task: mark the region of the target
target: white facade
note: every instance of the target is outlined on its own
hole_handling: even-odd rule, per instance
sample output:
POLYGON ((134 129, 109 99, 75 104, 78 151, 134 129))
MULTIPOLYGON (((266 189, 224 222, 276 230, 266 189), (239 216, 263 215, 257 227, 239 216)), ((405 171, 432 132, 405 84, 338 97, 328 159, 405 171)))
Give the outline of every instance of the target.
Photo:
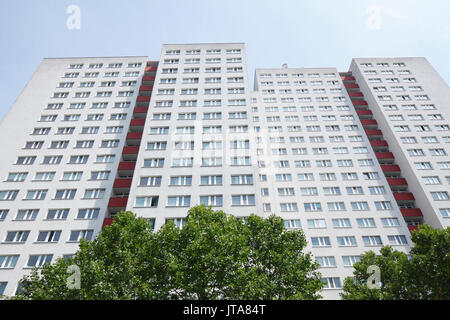
POLYGON ((111 58, 78 58, 44 59, 19 97, 3 120, 0 127, 2 149, 6 151, 0 159, 0 180, 0 209, 2 213, 0 221, 0 282, 7 296, 15 293, 18 280, 30 270, 30 266, 75 253, 78 249, 78 239, 82 237, 93 238, 101 229, 116 172, 142 76, 148 57, 115 57, 111 58), (118 96, 121 91, 133 91, 130 96, 118 96), (98 92, 110 92, 110 96, 97 97, 98 92), (123 114, 123 120, 114 120, 115 114, 123 114), (104 155, 113 156, 107 162, 104 155), (93 82, 92 87, 82 83, 93 82), (83 129, 91 126, 97 129, 83 129), (18 191, 14 198, 14 190, 18 191), (45 158, 53 156, 58 158, 45 158))
POLYGON ((359 58, 352 61, 350 68, 377 122, 408 183, 408 187, 414 195, 417 206, 421 209, 425 222, 436 228, 445 228, 450 226, 450 121, 450 91, 447 85, 425 58, 359 58))
MULTIPOLYGON (((337 299, 345 277, 353 275, 352 265, 363 252, 389 244, 408 253, 411 243, 408 229, 338 72, 335 68, 280 68, 255 70, 255 90, 250 93, 244 43, 196 44, 163 45, 132 179, 126 209, 153 221, 156 230, 171 218, 181 227, 189 207, 203 203, 239 217, 255 214, 265 217, 273 213, 282 217, 287 227, 304 229, 308 244, 307 248, 322 265, 320 269, 328 284, 321 294, 327 299, 337 299)), ((2 148, 7 151, 1 159, 0 216, 0 275, 5 295, 13 295, 18 281, 29 270, 28 265, 46 262, 45 257, 30 259, 30 255, 51 255, 52 261, 61 256, 73 254, 79 248, 74 236, 95 237, 102 227, 103 219, 111 217, 116 210, 108 210, 108 199, 120 196, 121 188, 113 188, 114 179, 119 178, 118 163, 126 160, 122 154, 148 57, 115 57, 111 58, 86 58, 44 59, 36 72, 1 124, 2 148), (46 156, 62 156, 59 164, 42 164, 46 156), (73 194, 65 189, 76 189, 72 199, 64 200, 54 198, 73 194), (26 200, 25 197, 39 197, 45 193, 32 190, 47 190, 42 200, 26 200), (13 242, 25 235, 14 231, 30 231, 25 241, 13 242), (69 209, 55 213, 64 219, 51 219, 55 209, 69 209), (71 159, 87 163, 70 164, 71 156, 90 156, 71 159), (99 72, 96 78, 86 78, 88 72, 99 72), (111 120, 111 114, 123 114, 122 119, 111 120), (91 87, 79 87, 82 82, 95 82, 91 87), (110 96, 97 97, 97 92, 111 92, 110 96), (82 209, 98 209, 88 215, 82 209), (114 156, 109 163, 102 163, 108 156, 114 156)), ((431 188, 420 183, 422 172, 415 171, 413 161, 406 156, 408 147, 401 144, 396 134, 388 135, 392 124, 388 120, 388 115, 376 99, 372 86, 360 65, 366 59, 355 59, 351 68, 394 153, 428 223, 439 227, 448 226, 448 219, 436 215, 440 208, 449 208, 448 201, 432 202, 430 192, 448 190, 448 174, 435 168, 428 175, 438 175, 442 184, 431 188), (405 169, 404 161, 412 169, 405 169)), ((437 107, 448 104, 448 88, 419 60, 402 59, 411 70, 418 81, 404 86, 422 86, 428 96, 437 107)), ((426 123, 433 127, 446 121, 449 110, 420 110, 426 123), (445 120, 436 121, 426 118, 430 114, 441 113, 445 120)), ((448 152, 448 132, 438 132, 439 146, 448 152)), ((432 157, 430 161, 448 161, 448 157, 432 157)), ((413 148, 421 146, 420 140, 413 148)))

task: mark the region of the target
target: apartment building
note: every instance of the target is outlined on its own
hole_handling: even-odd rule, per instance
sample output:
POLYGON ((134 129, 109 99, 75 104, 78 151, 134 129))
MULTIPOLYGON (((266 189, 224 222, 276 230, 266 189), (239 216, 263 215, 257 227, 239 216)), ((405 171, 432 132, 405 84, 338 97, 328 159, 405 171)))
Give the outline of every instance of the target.
MULTIPOLYGON (((11 295, 16 292, 20 278, 31 268, 75 253, 81 238, 93 239, 104 226, 110 224, 119 210, 129 210, 151 221, 157 230, 170 219, 182 229, 189 207, 204 204, 242 218, 252 213, 265 217, 275 213, 283 218, 287 228, 304 230, 308 243, 307 248, 319 263, 325 285, 322 295, 327 299, 338 299, 344 278, 352 275, 354 264, 362 253, 388 244, 407 253, 411 244, 410 233, 422 219, 438 227, 448 224, 448 202, 444 199, 449 180, 445 173, 445 156, 430 156, 434 170, 425 176, 439 176, 440 185, 428 186, 414 162, 426 160, 402 160, 410 146, 394 147, 397 137, 395 128, 390 137, 388 129, 395 126, 372 90, 373 86, 364 73, 366 60, 354 59, 348 73, 340 73, 334 68, 292 68, 256 69, 253 88, 250 92, 244 43, 207 43, 203 44, 163 44, 159 61, 151 61, 146 57, 75 58, 44 59, 0 126, 1 136, 15 138, 2 140, 3 149, 8 151, 1 160, 0 215, 0 293, 11 295), (398 185, 389 174, 402 176, 409 182, 410 190, 398 185), (380 155, 380 140, 383 148, 392 147, 392 159, 380 155), (377 119, 367 122, 363 114, 368 111, 377 119), (414 206, 415 217, 409 212, 405 206, 414 206), (392 172, 394 154, 397 171, 392 172), (377 133, 382 130, 386 140, 377 133), (424 183, 415 183, 412 177, 424 183)), ((444 128, 449 115, 440 110, 447 100, 439 95, 443 82, 427 80, 428 70, 422 75, 407 76, 417 80, 435 106, 436 111, 423 111, 423 124, 433 129, 444 128), (428 113, 441 116, 440 120, 430 119, 428 113)), ((436 136, 439 146, 427 144, 427 148, 448 150, 448 136, 441 129, 436 136)), ((413 65, 408 59, 398 58, 395 62, 413 65)), ((417 59, 418 71, 427 62, 417 59)), ((394 63, 389 59, 379 59, 385 63, 394 63)), ((418 141, 422 134, 412 133, 418 141)))

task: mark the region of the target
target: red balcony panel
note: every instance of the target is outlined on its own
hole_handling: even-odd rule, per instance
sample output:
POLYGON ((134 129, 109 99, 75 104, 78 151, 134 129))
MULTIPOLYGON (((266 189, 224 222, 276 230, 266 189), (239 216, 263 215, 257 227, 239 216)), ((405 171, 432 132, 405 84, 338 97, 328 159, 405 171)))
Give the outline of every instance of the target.
POLYGON ((155 76, 143 76, 142 79, 142 81, 153 81, 155 80, 155 76))
POLYGON ((356 113, 359 115, 372 115, 372 111, 370 110, 356 110, 356 113))
POLYGON ((394 192, 393 194, 395 199, 398 201, 404 200, 402 201, 411 200, 415 200, 415 199, 412 193, 409 192, 401 193, 394 192))
POLYGON ((133 112, 136 113, 145 113, 145 115, 148 111, 148 107, 135 107, 133 112))
POLYGON ((363 125, 377 125, 377 121, 373 119, 362 119, 360 120, 362 124, 363 125))
POLYGON ((139 132, 128 132, 126 138, 129 139, 141 139, 142 137, 143 132, 141 131, 139 132))
POLYGON ((400 172, 400 167, 397 165, 381 165, 381 167, 384 173, 385 172, 400 172))
POLYGON ((132 119, 130 123, 130 126, 144 126, 145 124, 145 119, 132 119))
POLYGON ((134 170, 136 165, 136 162, 134 161, 128 161, 123 162, 120 162, 118 168, 118 170, 134 170))
POLYGON ((400 208, 400 210, 403 216, 406 217, 421 217, 423 216, 421 210, 418 208, 400 208))
POLYGON ((151 91, 153 90, 153 86, 151 85, 141 85, 139 89, 139 91, 151 91))
POLYGON ((138 102, 146 102, 150 101, 150 96, 138 96, 136 100, 138 102))
POLYGON ((344 84, 345 88, 348 88, 346 89, 351 88, 353 89, 354 88, 359 88, 359 85, 355 84, 344 84))
POLYGON ((394 158, 394 157, 393 153, 389 152, 375 152, 375 154, 378 160, 379 159, 390 159, 394 158))
POLYGON ((412 232, 418 230, 418 226, 416 225, 409 225, 408 228, 410 232, 412 232))
POLYGON ((103 224, 102 225, 102 229, 107 226, 111 225, 113 223, 114 219, 112 218, 104 218, 103 224))
POLYGON ((388 143, 384 140, 380 141, 376 140, 371 140, 373 141, 370 141, 371 146, 376 147, 388 147, 388 143))
POLYGON ((352 100, 352 104, 356 106, 357 105, 368 105, 368 103, 364 100, 352 100))
POLYGON ((343 81, 347 81, 348 79, 348 81, 355 80, 355 77, 351 76, 341 76, 341 78, 343 81))
POLYGON ((138 154, 139 150, 139 146, 125 146, 123 149, 122 154, 138 154))
POLYGON ((406 179, 402 178, 387 178, 387 181, 390 186, 394 186, 407 185, 407 183, 406 179))
POLYGON ((363 97, 363 94, 360 92, 348 92, 348 95, 351 97, 363 97))
POLYGON ((369 136, 382 136, 382 131, 380 130, 365 130, 366 134, 369 136))
POLYGON ((157 70, 157 66, 148 66, 145 68, 145 72, 156 72, 157 70))
POLYGON ((111 197, 108 203, 108 207, 111 208, 125 208, 127 204, 128 198, 129 197, 111 197))
POLYGON ((131 187, 132 179, 130 178, 126 178, 120 179, 122 178, 116 178, 113 185, 114 188, 127 188, 131 187))

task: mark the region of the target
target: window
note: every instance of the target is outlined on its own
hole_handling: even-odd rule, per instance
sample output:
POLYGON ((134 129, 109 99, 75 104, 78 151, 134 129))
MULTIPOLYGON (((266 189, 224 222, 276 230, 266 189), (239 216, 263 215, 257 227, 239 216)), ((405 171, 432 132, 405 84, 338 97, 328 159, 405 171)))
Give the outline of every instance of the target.
POLYGON ((208 195, 206 196, 200 196, 200 204, 203 204, 207 206, 222 206, 223 200, 223 196, 221 195, 208 195))
POLYGON ((287 219, 289 220, 284 220, 284 225, 286 229, 301 229, 301 224, 299 219, 287 219))
POLYGON ((329 237, 312 237, 311 240, 312 246, 315 247, 324 247, 331 246, 331 243, 329 237))
POLYGON ((46 219, 49 220, 66 220, 69 213, 69 209, 49 209, 47 215, 46 219))
POLYGON ((47 243, 57 243, 59 240, 61 233, 61 231, 40 231, 37 238, 36 242, 47 243))
POLYGON ((72 230, 70 235, 69 242, 80 242, 81 239, 85 239, 88 241, 92 240, 93 234, 93 230, 72 230))
POLYGON ((167 206, 170 207, 183 207, 190 206, 190 196, 186 195, 184 196, 169 196, 168 199, 167 206))
POLYGON ((207 158, 209 157, 204 157, 203 159, 202 157, 202 161, 201 165, 203 166, 210 167, 215 167, 222 166, 222 157, 213 157, 207 158))
POLYGON ((162 158, 151 158, 149 159, 144 159, 143 166, 143 167, 152 168, 162 168, 164 165, 164 159, 162 158))
POLYGON ((351 206, 353 211, 364 211, 369 210, 369 207, 367 202, 351 202, 351 206))
POLYGON ((105 189, 100 188, 98 189, 86 189, 84 194, 83 199, 101 199, 103 198, 105 193, 105 189))
POLYGON ((253 175, 249 174, 251 175, 232 175, 231 178, 231 184, 234 185, 252 185, 253 183, 253 175))
POLYGON ((96 159, 96 163, 113 163, 115 158, 115 155, 97 155, 96 159))
POLYGON ((158 196, 137 196, 135 202, 135 207, 147 207, 154 208, 158 206, 158 202, 159 198, 158 196))
POLYGON ((44 200, 46 196, 48 190, 46 189, 41 189, 37 190, 28 190, 24 199, 25 200, 44 200))
POLYGON ((139 186, 153 187, 157 187, 161 186, 161 182, 162 178, 161 176, 143 176, 145 177, 140 177, 139 184, 139 186))
POLYGON ((8 231, 5 239, 4 242, 9 243, 25 243, 27 239, 30 232, 31 231, 8 231))
POLYGON ((362 238, 365 246, 381 246, 382 244, 381 237, 379 236, 363 236, 362 238))
POLYGON ((389 244, 392 245, 407 245, 408 243, 406 237, 407 236, 401 235, 388 235, 389 244))
POLYGON ((393 218, 389 217, 390 218, 381 218, 382 223, 384 227, 393 227, 400 226, 400 224, 397 218, 393 218))
POLYGON ((244 195, 232 195, 232 205, 235 206, 251 206, 255 205, 255 196, 252 194, 248 194, 244 195))
POLYGON ((4 221, 6 218, 9 212, 9 209, 0 209, 0 221, 4 221))
POLYGON ((446 191, 439 191, 437 192, 431 192, 431 197, 432 195, 433 200, 438 201, 446 200, 450 200, 450 197, 448 192, 446 191))
POLYGON ((76 189, 59 189, 58 191, 57 189, 54 199, 57 200, 70 200, 74 199, 76 193, 76 189))
POLYGON ((351 224, 349 219, 347 218, 334 218, 336 219, 332 219, 332 223, 334 228, 351 228, 351 224))
POLYGON ((376 227, 375 222, 376 221, 372 218, 358 218, 357 221, 358 227, 363 228, 374 228, 376 227))
POLYGON ((52 253, 48 255, 30 255, 27 263, 26 268, 40 267, 44 265, 45 264, 50 264, 53 257, 52 253))
POLYGON ((343 261, 344 265, 344 266, 349 267, 353 267, 356 262, 360 262, 361 259, 360 256, 342 256, 343 261))
POLYGON ((356 238, 353 236, 341 236, 337 237, 338 246, 356 246, 356 238))
POLYGON ((307 212, 315 212, 322 211, 322 207, 320 202, 313 202, 309 203, 304 203, 304 210, 307 212))
POLYGON ((69 160, 69 164, 86 164, 88 160, 89 156, 90 155, 74 155, 76 156, 71 156, 69 160))
POLYGON ((200 185, 204 186, 205 185, 222 185, 222 175, 212 175, 208 176, 201 176, 200 183, 200 185))
POLYGON ((172 186, 191 186, 192 184, 192 176, 171 176, 169 185, 172 186))
POLYGON ((92 208, 88 209, 79 209, 77 215, 76 219, 85 220, 95 220, 97 219, 100 212, 100 209, 98 208, 92 208))
MULTIPOLYGON (((0 255, 0 269, 11 269, 15 268, 16 265, 19 257, 19 255, 0 255)), ((0 286, 0 295, 2 294, 1 285, 0 286)))
POLYGON ((328 202, 327 205, 329 211, 345 211, 345 206, 344 202, 328 202))
POLYGON ((12 172, 14 173, 9 173, 6 181, 9 182, 21 182, 25 181, 26 178, 28 174, 27 172, 12 172))
POLYGON ((332 256, 324 256, 322 257, 315 257, 316 262, 317 261, 321 268, 328 267, 336 267, 335 258, 332 256))

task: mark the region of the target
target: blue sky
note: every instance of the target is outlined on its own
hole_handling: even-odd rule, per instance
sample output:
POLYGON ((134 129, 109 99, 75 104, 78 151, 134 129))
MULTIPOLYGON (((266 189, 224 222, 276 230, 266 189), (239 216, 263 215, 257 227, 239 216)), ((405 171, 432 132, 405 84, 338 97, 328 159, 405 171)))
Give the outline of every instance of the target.
POLYGON ((144 55, 156 60, 159 56, 162 43, 219 42, 245 42, 249 75, 252 82, 254 68, 279 67, 285 62, 291 67, 337 67, 339 71, 347 71, 352 57, 405 56, 425 56, 449 85, 450 81, 450 18, 450 0, 420 0, 271 0, 130 0, 126 1, 104 0, 1 0, 0 5, 0 102, 0 120, 6 114, 44 57, 144 55), (66 22, 70 15, 65 12, 71 4, 80 7, 80 29, 67 29, 66 22))

